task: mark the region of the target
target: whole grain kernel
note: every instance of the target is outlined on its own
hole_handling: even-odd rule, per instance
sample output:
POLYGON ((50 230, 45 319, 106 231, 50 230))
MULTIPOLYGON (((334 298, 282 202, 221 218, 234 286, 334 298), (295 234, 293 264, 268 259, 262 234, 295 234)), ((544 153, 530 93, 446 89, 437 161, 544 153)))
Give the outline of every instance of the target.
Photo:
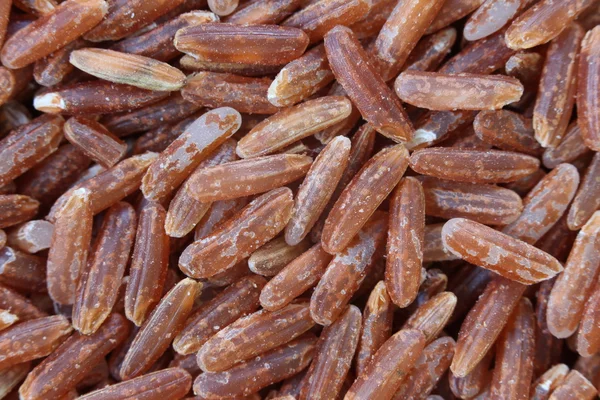
POLYGON ((69 58, 70 63, 79 69, 89 74, 111 82, 130 85, 144 89, 156 91, 177 91, 185 84, 185 75, 177 69, 163 62, 142 56, 129 54, 107 49, 84 48, 72 51, 69 58))
POLYGON ((284 107, 293 105, 307 98, 327 86, 330 82, 334 80, 334 76, 329 67, 325 50, 324 45, 318 45, 300 57, 290 62, 280 70, 269 87, 267 94, 269 102, 278 107, 284 107))
POLYGON ((193 177, 202 172, 203 169, 236 160, 235 150, 236 142, 232 139, 228 139, 206 159, 202 162, 184 183, 177 192, 170 203, 165 223, 165 230, 170 237, 183 237, 193 230, 198 222, 200 222, 205 213, 210 209, 212 203, 198 201, 191 195, 193 182, 193 177))
POLYGON ((503 150, 520 152, 534 156, 539 156, 543 150, 539 144, 535 139, 532 121, 523 117, 519 114, 508 110, 500 110, 496 111, 483 111, 478 114, 475 119, 473 125, 476 135, 482 140, 503 150))
POLYGON ((319 244, 316 244, 289 263, 280 271, 265 285, 260 294, 260 303, 263 308, 273 311, 281 308, 291 303, 293 300, 312 287, 320 280, 333 257, 324 251, 319 244))
POLYGON ((205 168, 194 173, 186 187, 189 195, 198 201, 206 203, 222 200, 228 200, 266 192, 286 185, 306 175, 312 163, 312 158, 308 156, 291 154, 279 154, 228 162, 223 164, 205 168))
POLYGON ((252 253, 248 259, 248 266, 250 270, 256 274, 268 277, 275 276, 285 267, 295 259, 301 255, 311 247, 309 240, 304 240, 295 245, 286 244, 285 237, 281 236, 267 243, 252 253))
POLYGON ((574 398, 584 400, 591 400, 598 397, 598 392, 592 383, 576 370, 571 370, 556 389, 552 393, 549 398, 549 400, 565 400, 574 398))
POLYGON ((285 239, 288 244, 295 245, 301 242, 308 234, 325 208, 333 193, 347 165, 351 143, 349 139, 344 137, 336 137, 321 151, 308 172, 296 196, 293 214, 285 230, 285 239))
POLYGON ((151 314, 138 331, 124 359, 120 369, 120 376, 125 380, 137 377, 147 371, 160 357, 183 328, 186 320, 191 312, 195 299, 202 287, 198 282, 188 278, 181 281, 164 296, 151 314))
POLYGON ((323 229, 322 240, 323 249, 333 254, 338 253, 347 246, 381 203, 395 187, 400 180, 408 165, 408 153, 404 145, 397 145, 381 151, 371 158, 352 179, 340 195, 328 216, 323 229))
POLYGON ((21 175, 38 164, 47 157, 57 150, 62 138, 62 130, 64 122, 64 118, 47 115, 43 115, 26 124, 15 129, 10 134, 0 141, 0 159, 2 159, 2 163, 0 163, 0 185, 5 185, 11 180, 21 175))
POLYGON ((223 372, 209 372, 199 375, 194 382, 193 388, 196 395, 200 397, 209 398, 248 398, 243 396, 248 396, 272 384, 293 376, 306 368, 312 361, 315 351, 316 338, 312 335, 304 335, 281 346, 223 372))
POLYGON ((401 386, 403 381, 416 364, 425 347, 425 339, 422 333, 417 330, 408 329, 399 331, 384 343, 379 349, 365 369, 357 378, 347 393, 344 399, 351 400, 369 398, 391 399, 396 392, 401 386))
POLYGON ((46 91, 35 96, 33 104, 36 109, 42 112, 53 114, 60 113, 82 115, 112 113, 137 109, 159 101, 167 97, 170 92, 162 91, 153 91, 137 88, 133 86, 99 80, 95 81, 87 81, 51 88, 46 91))
POLYGON ((387 214, 378 211, 360 230, 343 250, 335 255, 329 264, 311 297, 311 316, 317 323, 327 326, 334 322, 344 309, 363 282, 375 263, 383 254, 387 231, 387 214))
MULTIPOLYGON (((569 123, 575 99, 575 95, 577 88, 577 59, 584 32, 579 25, 573 24, 551 42, 547 52, 546 59, 539 85, 539 89, 533 116, 533 124, 536 138, 543 147, 556 147, 562 139, 569 123)), ((584 120, 578 119, 581 124, 584 120)))
POLYGON ((449 367, 454 353, 455 341, 449 337, 441 337, 425 347, 421 355, 415 364, 413 369, 402 383, 400 388, 392 398, 396 400, 414 398, 423 398, 431 392, 449 367))
POLYGON ((581 135, 579 124, 575 121, 569 125, 565 135, 559 144, 553 148, 546 148, 543 155, 542 160, 543 163, 546 168, 552 169, 562 163, 571 163, 582 157, 583 158, 592 152, 585 144, 581 135))
POLYGON ((539 160, 531 156, 512 152, 493 150, 485 151, 456 149, 452 148, 431 148, 415 151, 410 158, 410 165, 413 170, 422 174, 448 180, 471 183, 492 183, 511 182, 529 175, 537 170, 539 166, 539 160))
POLYGON ((336 26, 348 26, 360 20, 370 8, 370 2, 363 0, 319 0, 297 12, 283 22, 284 26, 300 28, 308 34, 311 43, 315 43, 323 39, 327 32, 336 26))
POLYGON ((0 332, 0 349, 2 349, 2 356, 0 359, 0 369, 4 369, 22 363, 32 360, 44 357, 50 354, 68 337, 72 330, 72 328, 66 318, 62 316, 49 316, 23 322, 0 332))
POLYGON ((40 318, 47 316, 47 314, 36 307, 29 298, 25 297, 16 291, 0 284, 0 308, 7 310, 19 318, 21 322, 28 320, 40 318))
POLYGON ((167 13, 184 2, 184 0, 134 0, 125 2, 119 1, 110 3, 108 10, 104 19, 90 31, 85 34, 84 38, 92 42, 96 42, 121 39, 137 31, 163 15, 167 13))
POLYGON ((208 5, 211 11, 220 16, 226 16, 232 13, 237 9, 239 4, 239 0, 208 0, 208 5))
POLYGON ((579 175, 575 167, 570 164, 561 164, 541 179, 538 183, 527 195, 523 200, 524 208, 518 219, 504 227, 502 232, 511 236, 516 237, 532 245, 546 234, 565 212, 574 196, 579 184, 579 175))
POLYGON ((97 122, 89 119, 78 117, 72 117, 65 124, 63 130, 66 139, 92 159, 101 165, 106 168, 110 168, 123 158, 127 150, 127 145, 122 141, 110 133, 104 126, 97 122))
POLYGON ((583 226, 574 243, 565 266, 564 274, 559 275, 550 295, 548 303, 547 317, 548 327, 551 333, 558 338, 565 338, 571 336, 576 330, 581 319, 585 304, 592 292, 600 271, 600 259, 598 249, 598 236, 600 232, 600 212, 595 212, 588 222, 583 226))
POLYGON ((506 42, 509 47, 513 49, 528 49, 548 42, 558 36, 583 11, 595 1, 591 0, 567 0, 559 2, 552 0, 543 0, 538 2, 515 20, 511 24, 506 32, 506 42))
POLYGON ((109 207, 136 191, 140 186, 142 178, 148 167, 155 161, 157 157, 156 153, 146 153, 144 154, 130 157, 120 162, 111 168, 100 172, 96 175, 75 184, 72 188, 67 191, 55 202, 46 218, 52 222, 56 220, 57 216, 64 207, 65 204, 75 190, 82 189, 86 190, 90 199, 90 206, 94 215, 99 213, 109 207))
POLYGON ((486 0, 448 0, 444 2, 443 6, 435 18, 426 31, 426 34, 431 34, 461 19, 477 9, 486 0))
POLYGON ((98 24, 103 18, 107 12, 109 7, 105 0, 69 0, 62 3, 51 12, 41 17, 13 35, 4 43, 0 57, 2 64, 10 68, 20 68, 28 65, 50 54, 75 40, 98 24))
POLYGON ((427 343, 433 341, 441 332, 449 320, 453 312, 457 302, 457 298, 452 292, 441 292, 425 302, 420 306, 416 310, 409 318, 404 325, 402 329, 419 329, 424 335, 427 343))
POLYGON ((486 37, 498 31, 514 18, 518 13, 522 9, 526 6, 527 0, 506 0, 502 1, 486 0, 469 18, 464 28, 463 33, 466 40, 473 41, 486 37))
POLYGON ((423 252, 425 217, 425 198, 422 185, 418 180, 412 177, 408 177, 401 181, 393 193, 390 202, 390 209, 389 232, 387 242, 387 257, 385 273, 385 282, 388 293, 394 303, 400 307, 405 307, 412 303, 417 295, 421 277, 421 271, 423 260, 423 252))
POLYGON ((189 373, 181 368, 170 368, 150 373, 128 381, 117 384, 111 385, 84 395, 78 398, 85 400, 104 400, 117 399, 125 397, 131 397, 142 396, 148 400, 159 400, 164 398, 165 394, 168 394, 169 398, 175 400, 183 398, 190 390, 192 383, 192 379, 189 373))
POLYGON ((545 372, 533 382, 530 392, 530 400, 547 400, 552 392, 557 388, 569 372, 569 367, 564 364, 556 364, 545 372))
POLYGON ((471 263, 488 269, 514 281, 527 285, 539 282, 550 278, 563 271, 561 264, 553 257, 546 253, 537 249, 526 243, 478 223, 460 218, 455 218, 446 223, 442 231, 442 239, 445 246, 452 253, 471 263))
POLYGON ((193 354, 195 364, 195 353, 201 349, 202 345, 218 332, 230 325, 240 318, 256 311, 259 307, 259 295, 266 282, 264 278, 256 276, 247 276, 238 280, 209 301, 202 305, 189 316, 182 331, 174 338, 173 347, 179 354, 193 354))
POLYGON ((299 399, 330 399, 337 398, 350 368, 359 339, 361 328, 361 314, 359 308, 351 304, 344 312, 332 325, 325 327, 319 338, 316 349, 316 356, 308 370, 299 399))
POLYGON ((125 340, 129 332, 129 328, 124 318, 118 314, 112 314, 110 318, 105 322, 97 332, 92 335, 87 336, 76 333, 71 336, 56 349, 50 356, 46 358, 31 371, 19 389, 20 398, 30 400, 53 398, 59 398, 67 393, 77 385, 99 362, 103 358, 125 340))
POLYGON ((517 101, 521 98, 524 88, 517 79, 510 77, 497 75, 485 76, 473 74, 461 74, 455 75, 416 71, 405 71, 399 75, 394 84, 396 93, 404 101, 415 106, 432 110, 492 110, 499 109, 506 105, 517 101))
POLYGON ((186 86, 181 91, 183 98, 191 102, 210 108, 229 106, 243 113, 256 114, 273 114, 280 110, 279 108, 270 103, 267 96, 268 89, 272 83, 272 79, 265 77, 258 78, 241 76, 230 73, 204 72, 199 72, 188 78, 186 86))
POLYGON ((325 46, 330 66, 337 80, 341 84, 364 118, 379 132, 385 136, 397 142, 412 140, 413 128, 400 102, 378 74, 375 68, 368 60, 367 54, 360 44, 351 30, 345 27, 339 26, 330 31, 325 38, 325 46), (356 82, 361 82, 361 85, 356 85, 356 82))
POLYGON ((200 163, 206 157, 239 129, 241 122, 241 116, 235 109, 224 107, 207 112, 187 127, 185 131, 160 154, 157 159, 148 169, 142 180, 141 189, 147 199, 160 201, 175 190, 200 163))
POLYGON ((180 14, 174 18, 157 26, 153 29, 141 34, 128 37, 112 45, 110 49, 115 51, 143 56, 156 60, 165 62, 177 57, 181 53, 174 47, 173 40, 178 30, 191 26, 199 24, 218 21, 219 17, 211 12, 200 10, 180 14))
POLYGON ((276 311, 261 310, 240 319, 218 332, 204 343, 197 354, 197 361, 202 370, 206 372, 216 372, 225 371, 241 362, 249 360, 265 352, 276 348, 292 340, 312 328, 315 323, 311 318, 308 303, 294 303, 276 311), (245 340, 252 336, 252 346, 248 346, 245 340))
POLYGON ((527 287, 516 282, 500 277, 496 277, 487 286, 475 305, 469 312, 462 324, 458 336, 456 349, 451 368, 452 373, 458 377, 464 377, 473 370, 491 348, 506 324, 510 315, 527 287))
POLYGON ((388 294, 383 281, 379 281, 375 286, 369 296, 363 312, 362 328, 361 335, 356 353, 356 372, 358 376, 363 373, 366 367, 371 361, 376 352, 381 346, 392 335, 392 327, 394 307, 388 294))
POLYGON ((9 232, 6 243, 22 251, 32 254, 49 248, 54 228, 53 224, 47 221, 41 220, 32 220, 16 227, 9 232))
POLYGON ((535 332, 534 330, 535 320, 532 304, 527 298, 522 298, 513 311, 497 343, 495 365, 491 385, 490 399, 527 398, 532 381, 535 332))
POLYGON ((592 216, 594 212, 600 208, 600 183, 597 178, 600 168, 600 155, 596 152, 584 175, 580 186, 574 198, 569 210, 567 222, 570 229, 575 230, 580 229, 592 216))
POLYGON ((195 58, 194 56, 186 54, 182 57, 179 60, 180 67, 185 70, 194 71, 202 71, 218 73, 226 73, 250 77, 263 77, 266 75, 273 75, 279 72, 281 65, 256 64, 250 63, 224 62, 209 61, 202 59, 195 58))
POLYGON ((96 238, 93 251, 90 257, 87 269, 83 273, 78 287, 73 309, 72 320, 73 326, 80 332, 84 334, 91 334, 98 330, 102 323, 110 314, 117 299, 122 280, 129 258, 135 235, 136 222, 136 215, 133 207, 126 203, 120 202, 108 209, 103 220, 103 224, 96 238))
POLYGON ((293 204, 292 193, 290 189, 283 187, 264 194, 254 200, 211 233, 188 246, 181 255, 179 259, 179 268, 188 276, 199 278, 206 278, 230 268, 249 255, 255 250, 272 239, 284 229, 291 216, 293 204))
POLYGON ((314 100, 310 100, 298 105, 283 110, 259 123, 245 136, 238 142, 237 153, 241 158, 248 158, 270 154, 282 149, 298 140, 308 137, 341 121, 349 116, 353 106, 346 97, 338 96, 326 96, 314 100))
POLYGON ((0 251, 0 282, 23 292, 45 292, 47 287, 46 278, 45 258, 21 252, 5 245, 0 251))
POLYGON ((89 247, 92 235, 93 213, 90 196, 90 191, 84 188, 80 188, 73 191, 56 217, 54 224, 54 230, 48 257, 47 270, 48 292, 52 299, 59 304, 74 304, 76 289, 87 261, 89 247))
POLYGON ((378 35, 374 47, 374 51, 377 57, 382 77, 385 81, 388 81, 397 75, 405 63, 408 57, 427 28, 435 18, 443 6, 444 0, 425 1, 419 0, 412 0, 398 3, 390 14, 378 35))
POLYGON ((71 42, 64 47, 35 62, 33 72, 35 81, 42 86, 51 87, 61 83, 74 71, 74 66, 69 61, 69 57, 72 51, 89 46, 89 42, 82 39, 78 39, 71 42))
POLYGON ((597 117, 598 91, 598 83, 594 78, 599 73, 600 69, 598 49, 600 37, 600 29, 595 28, 587 32, 583 40, 579 59, 577 83, 577 98, 578 124, 581 130, 581 135, 586 146, 595 151, 600 151, 600 137, 598 134, 598 127, 600 122, 597 117))
POLYGON ((37 214, 39 206, 39 202, 29 196, 14 194, 9 195, 0 195, 0 228, 6 228, 30 220, 37 214))
POLYGON ((246 3, 232 14, 227 17, 226 21, 230 23, 241 24, 276 24, 282 21, 302 6, 303 0, 254 0, 256 1, 246 3))
POLYGON ((294 60, 303 54, 308 44, 308 36, 301 30, 296 28, 273 25, 243 25, 224 23, 205 23, 181 29, 176 33, 174 41, 175 47, 182 52, 189 54, 200 60, 212 62, 239 63, 265 65, 282 65, 294 60))
POLYGON ((421 177, 420 181, 423 187, 425 202, 425 208, 426 214, 443 218, 467 218, 476 222, 489 225, 504 225, 512 222, 519 217, 523 209, 522 201, 518 194, 513 191, 493 185, 446 181, 431 177, 421 177))
POLYGON ((599 327, 600 315, 599 311, 600 297, 600 286, 596 283, 595 287, 585 305, 579 327, 577 333, 577 352, 584 357, 588 357, 592 356, 600 351, 600 334, 599 327))
POLYGON ((467 399, 475 398, 479 393, 483 392, 486 386, 490 384, 493 372, 490 368, 495 355, 493 350, 489 350, 482 360, 475 366, 473 370, 463 377, 457 377, 451 371, 449 374, 449 385, 452 393, 457 397, 467 399))
MULTIPOLYGON (((113 114, 103 117, 100 121, 110 132, 119 137, 122 137, 156 128, 157 125, 162 124, 178 123, 190 117, 195 115, 201 110, 201 106, 187 101, 181 96, 180 92, 176 92, 163 100, 139 109, 128 112, 113 114)), ((182 132, 179 132, 172 137, 177 137, 182 132)))
POLYGON ((132 255, 128 281, 126 286, 124 304, 125 314, 135 325, 140 326, 158 302, 162 296, 167 273, 169 252, 169 240, 164 229, 165 224, 166 212, 160 204, 153 202, 148 202, 140 211, 136 234, 136 238, 132 255))

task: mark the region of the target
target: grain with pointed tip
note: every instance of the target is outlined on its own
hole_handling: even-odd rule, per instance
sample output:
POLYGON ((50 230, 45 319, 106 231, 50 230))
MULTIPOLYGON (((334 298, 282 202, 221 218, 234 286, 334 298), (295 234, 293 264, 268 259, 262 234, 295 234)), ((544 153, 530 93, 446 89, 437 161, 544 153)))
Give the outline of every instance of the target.
POLYGON ((280 271, 265 285, 260 294, 260 303, 262 307, 268 310, 277 310, 291 303, 293 300, 312 287, 320 280, 332 258, 332 256, 324 251, 319 244, 316 244, 289 263, 280 271))
POLYGON ((238 142, 237 153, 241 158, 248 158, 267 155, 276 152, 297 141, 310 136, 348 117, 352 109, 352 104, 346 97, 338 96, 326 96, 313 100, 309 100, 298 105, 286 109, 264 120, 257 125, 245 136, 238 142))
POLYGON ((510 223, 517 219, 523 210, 522 200, 518 194, 510 190, 493 185, 485 184, 476 184, 448 181, 430 177, 420 177, 424 192, 426 215, 444 218, 466 218, 486 225, 502 225, 510 223))
POLYGON ((259 307, 259 294, 266 282, 264 278, 257 276, 248 276, 240 279, 229 286, 223 291, 206 303, 202 305, 189 316, 182 331, 174 338, 173 347, 179 354, 185 355, 190 354, 194 355, 194 363, 196 364, 195 353, 200 350, 203 344, 218 332, 233 323, 240 318, 256 311, 259 307))
POLYGON ((549 279, 563 271, 563 267, 555 258, 525 242, 514 238, 479 223, 460 218, 455 218, 446 223, 442 231, 442 239, 445 246, 452 253, 471 263, 490 270, 507 278, 525 285, 529 285, 549 279))
POLYGON ((64 122, 63 118, 49 115, 43 115, 13 130, 10 134, 0 141, 0 158, 3 162, 0 165, 0 186, 6 185, 9 181, 21 175, 38 164, 47 157, 57 150, 62 138, 62 130, 64 122))
POLYGON ((119 202, 107 210, 103 220, 103 224, 97 236, 87 267, 83 272, 77 291, 72 316, 73 326, 80 332, 87 335, 95 333, 110 314, 117 300, 122 279, 125 273, 134 239, 136 226, 136 213, 132 206, 124 202, 119 202))
POLYGON ((92 235, 93 216, 90 195, 90 191, 84 188, 80 188, 73 191, 71 196, 66 200, 63 207, 56 217, 54 224, 54 230, 48 256, 47 269, 48 292, 51 298, 59 304, 73 304, 75 298, 77 285, 87 261, 89 247, 92 235))
POLYGON ((565 338, 571 336, 576 330, 581 320, 585 304, 591 295, 600 272, 600 253, 599 249, 600 241, 600 212, 595 212, 588 222, 581 229, 574 243, 565 266, 564 274, 559 275, 550 295, 548 303, 547 318, 548 328, 553 335, 559 338, 565 338))
POLYGON ((209 111, 188 126, 185 131, 160 154, 157 159, 148 169, 142 180, 141 189, 147 199, 159 201, 165 198, 179 186, 200 163, 204 159, 238 130, 241 124, 241 116, 235 109, 224 107, 209 111))
MULTIPOLYGON (((272 384, 293 376, 305 369, 311 362, 315 352, 315 346, 317 339, 312 334, 306 334, 279 347, 223 372, 207 372, 198 376, 193 384, 194 393, 201 398, 244 398, 272 384)), ((257 397, 249 397, 254 399, 257 397)))
POLYGON ((535 333, 534 329, 535 319, 531 302, 526 298, 522 298, 514 309, 502 333, 499 337, 496 347, 496 353, 495 366, 492 379, 490 398, 495 400, 527 398, 532 381, 535 333))
POLYGON ((394 303, 401 308, 408 306, 416 298, 421 280, 421 270, 423 262, 423 253, 425 218, 425 198, 422 185, 416 178, 406 177, 399 183, 392 195, 390 203, 390 209, 389 230, 387 242, 387 257, 385 273, 385 282, 388 293, 394 303))
POLYGON ((126 317, 136 325, 140 326, 159 301, 162 295, 167 273, 169 253, 169 239, 164 229, 166 214, 164 209, 160 204, 153 202, 148 202, 140 211, 128 280, 124 297, 124 309, 126 317))
POLYGON ((308 172, 313 160, 310 156, 291 154, 277 154, 268 156, 252 158, 229 162, 205 168, 196 172, 189 178, 188 194, 196 200, 204 203, 225 200, 230 200, 266 192, 286 185, 304 176, 308 172))
POLYGON ((226 371, 240 362, 247 361, 265 352, 276 348, 292 340, 312 328, 315 323, 311 318, 308 303, 295 303, 287 306, 277 311, 260 310, 239 319, 214 335, 203 344, 197 354, 198 364, 204 372, 215 372, 226 371))
POLYGON ((109 353, 125 340, 129 332, 129 327, 124 317, 118 314, 112 314, 95 334, 87 336, 76 333, 71 336, 54 351, 50 356, 46 358, 31 371, 19 389, 20 397, 25 400, 39 400, 51 398, 60 398, 72 389, 109 353))
POLYGON ((290 188, 284 187, 273 190, 258 197, 207 236, 191 244, 184 250, 179 259, 179 267, 186 275, 197 278, 208 278, 233 266, 243 259, 247 257, 255 250, 272 239, 284 229, 291 216, 293 201, 292 193, 290 188))
POLYGON ((471 372, 484 357, 493 345, 507 322, 510 315, 518 303, 526 288, 525 286, 502 277, 495 277, 487 286, 475 305, 469 312, 462 323, 458 336, 456 350, 451 367, 452 373, 458 377, 464 377, 471 372))
POLYGON ((511 23, 506 32, 506 42, 509 47, 516 50, 532 48, 541 45, 550 41, 556 37, 567 28, 570 23, 576 19, 578 15, 594 2, 593 0, 566 0, 558 2, 551 0, 543 0, 538 2, 511 23))
POLYGON ((196 297, 202 289, 202 284, 187 278, 181 281, 163 297, 152 313, 140 328, 131 344, 120 368, 120 375, 123 380, 134 378, 148 371, 153 364, 158 360, 171 344, 172 340, 178 335, 183 328, 186 320, 191 312, 196 297))
POLYGON ((343 250, 352 240, 358 232, 401 179, 408 165, 408 152, 403 145, 395 145, 395 146, 382 150, 370 159, 356 174, 340 195, 325 221, 321 240, 324 250, 334 254, 343 250))
POLYGON ((364 119, 368 122, 380 133, 396 142, 404 142, 413 138, 413 128, 399 100, 378 74, 375 68, 368 60, 367 54, 349 28, 338 26, 327 33, 325 40, 325 46, 330 66, 337 80, 343 87, 350 98, 359 110, 364 119), (355 85, 358 81, 361 85, 355 85))
POLYGON ((285 239, 288 244, 295 245, 299 243, 306 237, 317 221, 329 201, 347 166, 351 143, 348 138, 342 136, 335 138, 321 151, 308 172, 296 196, 293 214, 285 230, 285 239))
POLYGON ((383 255, 387 231, 387 225, 388 214, 381 212, 376 212, 371 218, 350 241, 341 252, 337 253, 328 266, 311 297, 311 316, 319 324, 327 326, 334 322, 357 291, 376 262, 383 255))
POLYGON ((97 25, 103 18, 107 12, 109 7, 105 0, 69 0, 62 3, 52 12, 41 17, 11 36, 4 44, 0 57, 4 66, 11 68, 22 68, 58 50, 79 37, 97 25))
POLYGON ((371 362, 367 364, 364 371, 358 376, 345 396, 345 400, 372 399, 392 399, 397 390, 401 387, 403 381, 416 364, 425 347, 425 338, 419 330, 403 329, 395 334, 382 345, 374 356, 371 362))
MULTIPOLYGON (((536 138, 543 147, 556 147, 561 141, 567 129, 575 100, 577 88, 577 63, 580 46, 584 33, 583 29, 577 24, 573 24, 552 41, 549 46, 544 67, 540 81, 538 94, 535 105, 533 117, 533 125, 536 138)), ((579 122, 585 121, 580 117, 579 122)))
POLYGON ((321 44, 308 51, 300 57, 284 66, 278 73, 269 87, 267 95, 269 102, 278 107, 286 107, 296 104, 321 90, 334 80, 334 76, 329 67, 325 50, 324 45, 321 44))

